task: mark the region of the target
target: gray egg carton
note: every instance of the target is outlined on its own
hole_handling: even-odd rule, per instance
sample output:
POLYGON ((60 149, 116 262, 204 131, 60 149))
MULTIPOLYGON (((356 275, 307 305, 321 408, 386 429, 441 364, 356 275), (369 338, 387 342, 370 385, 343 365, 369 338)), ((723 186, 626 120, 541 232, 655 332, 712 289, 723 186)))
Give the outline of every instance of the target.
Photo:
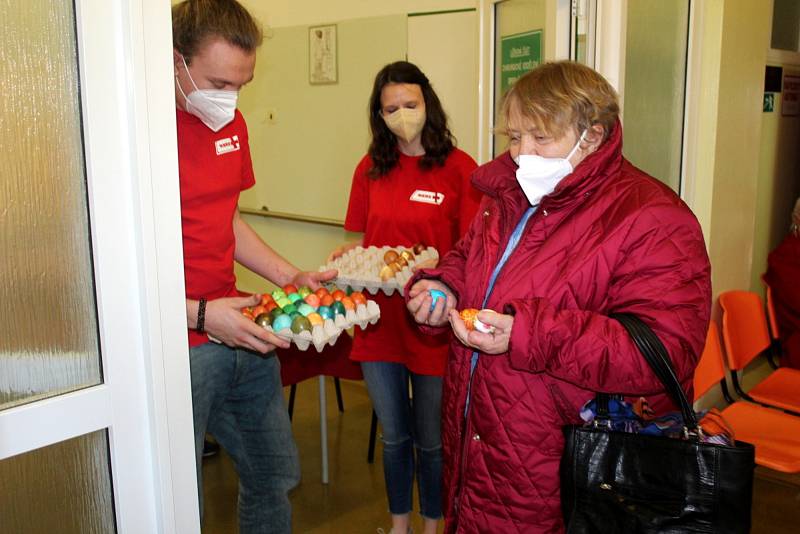
POLYGON ((347 310, 344 315, 335 315, 334 319, 326 319, 323 325, 315 325, 311 331, 302 331, 296 335, 289 327, 276 332, 268 325, 265 329, 294 344, 302 351, 307 350, 312 343, 317 352, 321 352, 326 345, 333 345, 344 330, 357 326, 364 330, 368 324, 375 324, 380 317, 380 308, 374 300, 367 300, 367 304, 358 305, 355 310, 347 310))
MULTIPOLYGON (((314 326, 311 331, 303 331, 296 334, 288 327, 276 332, 270 325, 263 328, 268 331, 285 340, 296 345, 300 351, 306 351, 312 344, 317 352, 321 352, 327 344, 333 346, 343 331, 358 325, 363 331, 370 324, 375 324, 380 317, 380 308, 374 300, 367 300, 367 304, 358 305, 355 310, 347 310, 344 315, 339 314, 334 316, 334 319, 326 319, 323 324, 314 326)), ((209 334, 209 339, 216 343, 222 343, 209 334)))
POLYGON ((401 292, 408 281, 413 275, 413 268, 416 264, 439 258, 438 251, 432 247, 428 247, 421 252, 393 277, 383 281, 379 274, 381 270, 386 264, 384 260, 384 254, 390 250, 400 251, 409 249, 409 247, 399 246, 393 247, 387 246, 379 247, 371 246, 366 248, 358 246, 320 267, 319 272, 334 269, 338 270, 338 277, 333 281, 336 285, 342 287, 349 286, 356 291, 366 291, 373 296, 382 290, 389 297, 396 291, 401 292))

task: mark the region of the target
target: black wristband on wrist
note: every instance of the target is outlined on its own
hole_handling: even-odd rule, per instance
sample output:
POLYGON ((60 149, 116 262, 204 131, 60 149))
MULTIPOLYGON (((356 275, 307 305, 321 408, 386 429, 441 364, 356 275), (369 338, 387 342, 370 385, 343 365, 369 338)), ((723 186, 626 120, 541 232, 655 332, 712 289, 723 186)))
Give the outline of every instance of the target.
POLYGON ((207 302, 205 298, 200 298, 198 305, 198 311, 196 324, 196 328, 195 328, 198 333, 203 333, 204 331, 205 310, 206 306, 206 302, 207 302))

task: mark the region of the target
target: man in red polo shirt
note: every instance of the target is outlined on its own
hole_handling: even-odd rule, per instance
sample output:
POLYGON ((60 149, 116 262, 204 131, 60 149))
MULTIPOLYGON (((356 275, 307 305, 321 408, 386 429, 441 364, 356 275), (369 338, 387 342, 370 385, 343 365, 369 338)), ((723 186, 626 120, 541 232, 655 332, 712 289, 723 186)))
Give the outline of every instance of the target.
POLYGON ((241 297, 235 286, 234 260, 281 287, 288 283, 315 287, 337 273, 301 272, 269 247, 239 215, 237 205, 240 192, 255 184, 244 118, 236 108, 238 92, 253 76, 257 49, 262 39, 260 28, 247 11, 234 0, 187 0, 172 7, 176 108, 187 315, 189 338, 198 486, 202 511, 201 457, 205 431, 210 432, 234 460, 240 480, 239 523, 240 533, 291 532, 291 509, 287 493, 299 482, 298 457, 282 395, 279 363, 272 350, 289 344, 243 317, 240 309, 257 304, 260 296, 241 297))

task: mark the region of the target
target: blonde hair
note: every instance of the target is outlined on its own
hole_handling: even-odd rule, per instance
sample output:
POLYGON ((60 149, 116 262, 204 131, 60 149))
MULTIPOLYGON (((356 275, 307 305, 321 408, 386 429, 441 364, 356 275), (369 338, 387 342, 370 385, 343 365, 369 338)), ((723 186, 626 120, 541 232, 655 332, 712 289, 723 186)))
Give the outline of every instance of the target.
POLYGON ((524 118, 531 120, 541 132, 553 137, 560 138, 572 127, 581 132, 596 124, 603 125, 606 138, 616 123, 619 113, 619 107, 616 93, 609 83, 598 73, 589 67, 573 61, 558 61, 545 63, 522 76, 508 91, 504 97, 501 107, 501 117, 507 124, 510 113, 517 112, 524 118))
POLYGON ((173 47, 184 55, 188 64, 208 39, 219 38, 247 52, 254 52, 263 39, 261 30, 257 22, 243 6, 235 0, 186 0, 172 7, 173 47))

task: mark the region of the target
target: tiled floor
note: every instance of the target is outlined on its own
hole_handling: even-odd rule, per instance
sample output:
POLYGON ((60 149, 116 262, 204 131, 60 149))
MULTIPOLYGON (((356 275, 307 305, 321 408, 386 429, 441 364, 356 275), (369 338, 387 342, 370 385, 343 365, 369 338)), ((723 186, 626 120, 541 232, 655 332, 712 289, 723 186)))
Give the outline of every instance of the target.
MULTIPOLYGON (((327 397, 328 409, 330 484, 322 485, 320 477, 321 460, 318 411, 318 380, 308 380, 298 386, 293 426, 302 464, 302 483, 292 494, 294 532, 301 534, 374 534, 379 526, 389 531, 390 523, 384 492, 380 445, 377 445, 375 464, 366 463, 371 407, 363 382, 341 381, 345 408, 344 413, 338 413, 332 379, 328 379, 327 397)), ((756 476, 753 512, 753 534, 776 534, 800 532, 800 475, 788 476, 758 468, 756 476)), ((205 489, 205 534, 227 534, 236 532, 236 506, 237 480, 230 459, 223 453, 206 460, 204 467, 205 489)), ((417 515, 412 526, 416 532, 421 532, 421 521, 417 515)))

